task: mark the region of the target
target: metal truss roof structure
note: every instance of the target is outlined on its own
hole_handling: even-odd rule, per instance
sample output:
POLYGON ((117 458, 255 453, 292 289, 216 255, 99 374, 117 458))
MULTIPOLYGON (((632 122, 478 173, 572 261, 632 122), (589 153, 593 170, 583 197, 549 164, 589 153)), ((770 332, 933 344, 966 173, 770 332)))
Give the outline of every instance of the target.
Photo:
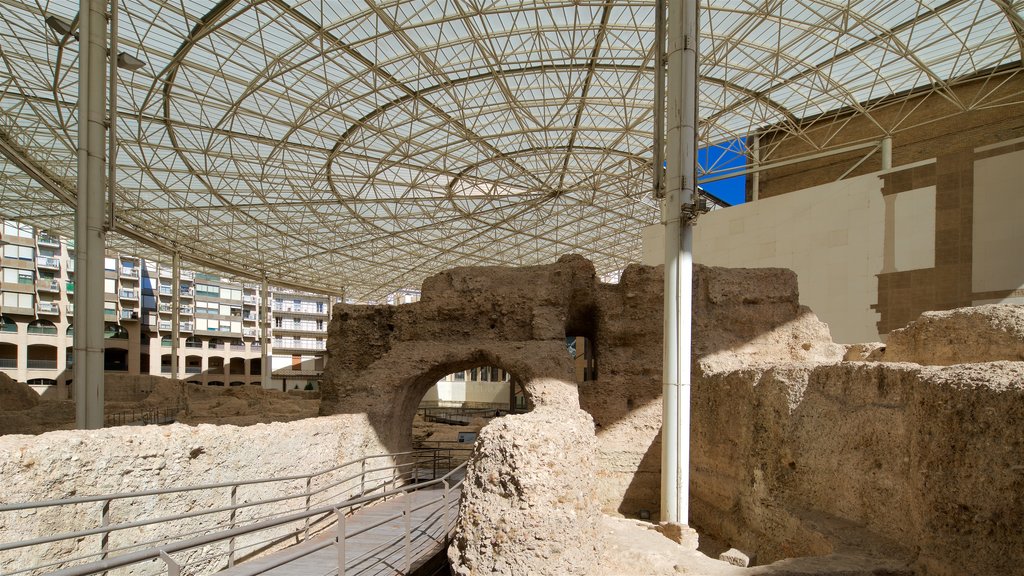
MULTIPOLYGON (((108 238, 146 256, 177 249, 189 264, 256 276, 265 273, 275 282, 371 298, 417 284, 427 275, 457 265, 534 264, 574 252, 588 256, 604 274, 638 259, 641 228, 659 219, 651 194, 654 0, 583 1, 505 0, 120 0, 120 46, 149 63, 140 71, 119 73, 117 208, 119 232, 108 238)), ((840 110, 871 117, 876 102, 927 89, 964 110, 1006 104, 983 96, 965 103, 951 90, 960 78, 989 74, 995 86, 1021 71, 1024 25, 1022 0, 704 0, 700 9, 700 145, 734 141, 768 125, 801 136, 801 120, 840 110)), ((77 42, 59 37, 43 23, 48 14, 73 20, 79 7, 75 0, 0 0, 0 215, 72 236, 76 174, 77 42)))

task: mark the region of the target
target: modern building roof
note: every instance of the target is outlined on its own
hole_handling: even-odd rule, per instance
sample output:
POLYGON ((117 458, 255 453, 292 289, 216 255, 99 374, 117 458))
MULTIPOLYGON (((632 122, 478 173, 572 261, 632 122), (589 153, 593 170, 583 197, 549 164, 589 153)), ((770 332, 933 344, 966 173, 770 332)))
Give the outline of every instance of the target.
MULTIPOLYGON (((187 263, 243 274, 268 274, 273 282, 348 293, 353 298, 375 298, 402 287, 415 287, 427 275, 457 265, 534 264, 572 252, 586 254, 604 274, 639 259, 640 229, 658 220, 658 206, 651 198, 654 1, 310 1, 119 0, 119 46, 148 63, 142 70, 120 72, 117 201, 119 233, 107 237, 112 244, 137 244, 140 255, 177 249, 187 263)), ((766 1, 706 0, 700 3, 700 145, 735 141, 769 125, 800 135, 801 121, 838 110, 871 117, 876 101, 927 89, 964 110, 986 105, 984 93, 965 103, 951 89, 962 78, 990 75, 995 82, 1020 72, 1024 25, 1021 0, 788 0, 766 1)), ((77 0, 2 0, 0 8, 0 215, 71 235, 76 181, 77 42, 43 24, 48 15, 74 20, 77 0)))

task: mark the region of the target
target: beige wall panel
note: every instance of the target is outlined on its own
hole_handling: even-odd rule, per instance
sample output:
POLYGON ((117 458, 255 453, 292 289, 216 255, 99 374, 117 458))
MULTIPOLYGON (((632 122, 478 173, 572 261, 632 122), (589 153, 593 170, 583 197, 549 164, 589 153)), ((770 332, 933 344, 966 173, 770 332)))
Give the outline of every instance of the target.
POLYGON ((976 161, 974 170, 973 259, 972 288, 974 292, 1013 290, 1024 287, 1024 257, 1019 256, 1019 251, 1024 242, 1024 167, 1024 150, 976 161), (1006 257, 1016 253, 1017 257, 1006 257))
MULTIPOLYGON (((881 193, 882 183, 877 174, 871 174, 711 212, 701 217, 695 229, 694 250, 695 261, 707 265, 734 267, 782 267, 794 270, 799 276, 800 300, 829 325, 835 341, 845 343, 879 341, 876 323, 879 315, 870 307, 877 299, 877 275, 882 269, 884 229, 884 203, 881 193)), ((644 264, 663 263, 663 232, 658 224, 644 230, 644 264)))
POLYGON ((894 195, 894 223, 895 235, 894 250, 896 271, 904 271, 931 268, 935 266, 935 222, 936 190, 935 186, 911 190, 894 195))

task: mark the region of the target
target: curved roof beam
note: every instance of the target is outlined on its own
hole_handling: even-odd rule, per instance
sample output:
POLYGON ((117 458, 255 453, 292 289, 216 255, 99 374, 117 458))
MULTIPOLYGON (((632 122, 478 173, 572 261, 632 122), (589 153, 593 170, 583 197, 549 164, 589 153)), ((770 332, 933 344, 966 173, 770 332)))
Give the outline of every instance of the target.
POLYGON ((1006 17, 1010 25, 1016 33, 1019 53, 1022 61, 1024 61, 1024 18, 1005 0, 990 0, 999 7, 1006 17))

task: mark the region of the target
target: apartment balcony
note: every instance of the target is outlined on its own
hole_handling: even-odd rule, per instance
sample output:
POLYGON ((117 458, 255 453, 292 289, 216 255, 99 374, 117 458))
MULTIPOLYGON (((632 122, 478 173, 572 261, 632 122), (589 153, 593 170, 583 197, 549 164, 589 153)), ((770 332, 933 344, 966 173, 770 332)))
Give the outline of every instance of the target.
POLYGON ((139 299, 138 295, 138 291, 134 290, 127 290, 123 289, 119 291, 119 297, 123 300, 132 300, 136 301, 139 299))
POLYGON ((130 279, 139 279, 139 269, 132 267, 126 267, 122 266, 120 270, 120 277, 130 279))
POLYGON ((242 300, 243 304, 250 305, 258 305, 258 300, 256 296, 251 296, 243 295, 242 300))
POLYGON ((163 331, 171 331, 172 327, 171 321, 159 321, 157 327, 158 325, 158 330, 163 331))
POLYGON ((59 281, 55 280, 45 280, 41 279, 36 281, 36 285, 37 291, 42 292, 53 292, 60 293, 60 285, 59 281))
POLYGON ((195 278, 195 273, 190 271, 182 271, 180 274, 180 279, 182 280, 191 281, 195 278))
POLYGON ((60 239, 46 234, 39 233, 36 238, 38 245, 42 246, 59 247, 60 245, 60 239))
POLYGON ((75 259, 71 258, 73 259, 69 259, 67 267, 68 272, 73 273, 75 272, 75 259))
POLYGON ((138 311, 132 310, 122 310, 120 313, 120 320, 130 320, 135 321, 139 320, 139 315, 138 311))
POLYGON ((164 314, 168 314, 172 313, 172 307, 170 303, 160 303, 158 306, 158 312, 164 314))
POLYGON ((293 314, 299 314, 308 315, 327 316, 327 307, 326 305, 318 309, 315 305, 304 304, 296 305, 293 303, 286 303, 280 304, 276 303, 272 305, 272 311, 293 314))
POLYGON ((229 344, 229 346, 230 350, 235 351, 244 351, 245 349, 245 344, 240 342, 233 342, 229 344))
POLYGON ((186 366, 184 371, 188 374, 198 374, 202 372, 201 367, 197 366, 186 366))
POLYGON ((17 359, 13 358, 0 358, 0 369, 17 369, 17 359))
POLYGON ((323 327, 319 327, 315 324, 305 324, 297 325, 285 323, 281 326, 274 326, 272 330, 274 334, 283 333, 321 334, 326 334, 326 323, 323 327))
POLYGON ((258 321, 258 315, 254 313, 246 311, 242 316, 242 320, 248 322, 254 322, 258 321))
POLYGON ((194 308, 188 305, 184 305, 179 307, 179 314, 191 316, 194 315, 194 308))
POLYGON ((243 328, 242 333, 243 337, 255 338, 258 337, 258 333, 257 329, 253 328, 243 328))
POLYGON ((169 285, 165 285, 161 284, 158 289, 159 294, 162 295, 169 296, 173 295, 173 287, 169 285))
POLYGON ((182 332, 193 332, 194 326, 192 322, 181 322, 178 329, 182 332))
POLYGON ((173 278, 172 269, 160 267, 158 273, 159 277, 164 278, 173 278))
POLYGON ((322 351, 326 350, 326 342, 306 341, 296 341, 288 339, 279 339, 275 338, 272 342, 275 349, 300 350, 322 351))
POLYGON ((57 370, 57 360, 27 359, 27 365, 28 369, 45 370, 57 370))
POLYGON ((66 304, 66 313, 69 317, 74 315, 74 305, 73 303, 70 303, 66 304))
POLYGON ((44 315, 54 315, 59 316, 60 312, 60 308, 58 303, 50 302, 38 302, 36 305, 36 309, 39 314, 44 315))
POLYGON ((60 270, 60 259, 51 257, 39 256, 36 259, 36 264, 39 268, 43 269, 60 270))
POLYGON ((70 296, 70 294, 74 294, 75 290, 75 282, 71 281, 67 281, 65 284, 66 291, 70 296))
POLYGON ((194 293, 194 289, 191 287, 187 287, 181 286, 179 297, 193 298, 194 293))

